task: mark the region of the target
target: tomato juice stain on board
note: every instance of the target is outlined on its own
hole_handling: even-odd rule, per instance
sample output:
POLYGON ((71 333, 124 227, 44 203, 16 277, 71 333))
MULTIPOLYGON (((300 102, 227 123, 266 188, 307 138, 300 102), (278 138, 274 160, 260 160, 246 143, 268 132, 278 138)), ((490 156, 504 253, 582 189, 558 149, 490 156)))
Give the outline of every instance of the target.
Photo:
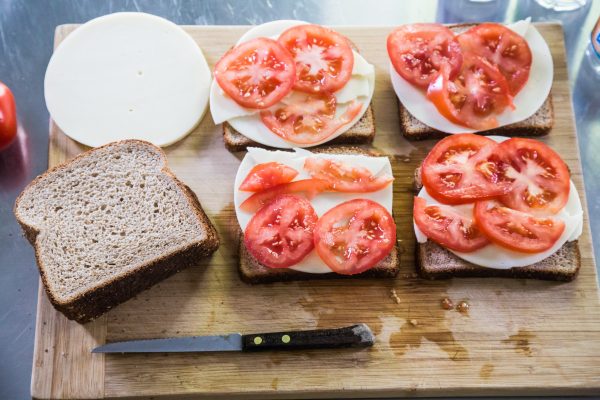
POLYGON ((207 322, 205 323, 209 326, 211 326, 215 324, 216 318, 216 313, 215 309, 212 309, 210 313, 210 317, 209 317, 207 322))
POLYGON ((375 285, 366 281, 354 280, 356 281, 346 280, 341 281, 347 289, 346 293, 361 293, 362 301, 330 302, 331 290, 327 288, 340 279, 330 281, 309 281, 303 286, 305 295, 298 300, 298 304, 307 312, 313 315, 316 322, 315 329, 331 328, 356 323, 366 323, 376 336, 381 331, 381 322, 377 316, 381 310, 368 309, 368 305, 374 303, 382 305, 382 310, 390 309, 395 304, 389 300, 390 286, 393 282, 375 285))
POLYGON ((412 318, 403 324, 398 332, 392 335, 390 340, 392 349, 397 356, 401 356, 410 350, 418 348, 422 345, 424 340, 435 343, 439 348, 445 352, 451 361, 461 361, 469 359, 469 354, 467 349, 455 339, 453 332, 449 330, 445 324, 437 325, 437 329, 431 330, 430 326, 437 324, 429 319, 425 320, 412 318), (416 325, 410 321, 417 321, 416 325))
POLYGON ((270 363, 271 361, 272 365, 277 366, 281 365, 282 361, 280 355, 280 353, 272 353, 270 356, 270 363))
POLYGON ((479 376, 484 379, 489 379, 494 369, 494 365, 487 363, 488 364, 484 364, 481 368, 479 376))
POLYGON ((448 358, 452 361, 469 360, 469 352, 455 337, 449 325, 451 314, 440 305, 440 299, 449 298, 447 292, 451 281, 429 281, 418 279, 403 279, 396 284, 396 291, 400 294, 409 292, 409 296, 402 296, 407 300, 395 306, 401 310, 394 315, 404 319, 404 323, 400 326, 398 330, 390 335, 389 346, 396 356, 401 357, 410 350, 417 349, 429 342, 433 342, 440 349, 445 352, 448 358), (401 281, 405 286, 399 285, 401 281))
POLYGON ((526 356, 530 357, 534 355, 534 350, 531 343, 535 336, 533 333, 524 329, 520 329, 516 334, 510 336, 501 342, 512 345, 515 351, 526 356))

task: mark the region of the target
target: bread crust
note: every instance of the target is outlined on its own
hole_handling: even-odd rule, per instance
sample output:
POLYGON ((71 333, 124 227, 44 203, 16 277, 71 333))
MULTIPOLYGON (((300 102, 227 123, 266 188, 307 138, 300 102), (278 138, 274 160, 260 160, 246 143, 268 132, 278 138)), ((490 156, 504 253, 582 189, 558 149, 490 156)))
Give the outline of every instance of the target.
POLYGON ((165 154, 160 148, 147 141, 132 139, 128 139, 107 144, 80 154, 70 160, 51 168, 33 180, 16 199, 13 211, 23 231, 25 236, 34 248, 36 259, 42 282, 50 301, 56 309, 64 314, 67 318, 83 323, 91 321, 117 305, 127 300, 160 281, 187 267, 197 264, 202 258, 211 254, 216 251, 220 244, 217 232, 202 208, 196 196, 191 189, 177 178, 168 167, 168 162, 165 154), (60 300, 50 288, 45 269, 40 257, 41 252, 36 239, 40 232, 36 227, 27 224, 22 219, 18 209, 22 196, 37 185, 42 180, 54 173, 69 167, 74 162, 106 147, 128 143, 150 145, 160 154, 162 165, 161 172, 173 180, 181 190, 189 205, 207 233, 207 237, 202 241, 183 247, 170 254, 163 255, 149 263, 114 277, 91 288, 86 291, 66 300, 60 300))
MULTIPOLYGON (((318 146, 324 146, 336 144, 341 145, 352 145, 369 144, 373 142, 375 136, 376 130, 375 116, 372 104, 370 104, 365 113, 354 126, 350 127, 346 132, 328 142, 318 146), (366 130, 357 128, 362 126, 367 127, 366 130)), ((273 149, 275 148, 254 141, 236 130, 228 123, 225 122, 222 125, 224 145, 231 152, 235 152, 246 151, 248 147, 258 147, 268 149, 273 149)))
POLYGON ((389 255, 374 267, 362 273, 353 275, 343 275, 331 272, 322 274, 309 273, 297 271, 287 268, 270 268, 263 265, 248 252, 243 240, 243 234, 240 229, 239 236, 239 266, 238 270, 241 280, 249 284, 260 284, 278 282, 296 281, 305 280, 342 279, 375 278, 394 278, 398 273, 400 269, 400 253, 395 245, 389 255))
MULTIPOLYGON (((514 136, 537 137, 547 135, 553 128, 555 121, 552 95, 550 94, 542 106, 530 117, 525 120, 490 130, 477 132, 478 134, 487 136, 492 135, 507 136, 511 137, 514 136), (544 124, 532 122, 536 120, 545 120, 544 124)), ((416 141, 432 139, 440 139, 445 137, 451 135, 434 129, 417 120, 402 104, 397 97, 399 113, 399 118, 400 130, 406 139, 416 141)))

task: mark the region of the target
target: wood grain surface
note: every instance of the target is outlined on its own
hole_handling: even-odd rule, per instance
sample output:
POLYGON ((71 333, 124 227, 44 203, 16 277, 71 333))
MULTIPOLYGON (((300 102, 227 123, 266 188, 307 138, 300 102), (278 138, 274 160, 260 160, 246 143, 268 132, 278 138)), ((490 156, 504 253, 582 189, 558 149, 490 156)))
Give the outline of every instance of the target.
MULTIPOLYGON (((413 172, 435 141, 406 142, 399 132, 396 97, 390 85, 385 39, 391 27, 339 27, 359 47, 365 58, 376 66, 376 87, 374 99, 377 133, 374 146, 391 157, 395 177, 394 208, 401 248, 401 274, 394 280, 338 280, 247 286, 237 277, 237 224, 232 203, 232 183, 242 155, 229 153, 223 146, 220 126, 215 126, 209 114, 187 138, 165 149, 173 171, 194 190, 221 235, 222 245, 211 259, 178 274, 120 306, 93 322, 82 326, 67 320, 53 308, 40 288, 31 394, 36 398, 220 398, 383 397, 387 396, 592 394, 600 392, 600 305, 587 216, 581 241, 582 267, 579 277, 570 283, 501 279, 459 279, 429 282, 415 277, 411 212, 413 172), (106 341, 175 336, 241 332, 245 333, 344 326, 361 322, 369 324, 378 338, 371 349, 237 354, 102 355, 89 353, 93 347, 106 341), (465 299, 471 304, 468 314, 444 310, 440 303, 446 296, 456 303, 465 299)), ((557 125, 544 141, 559 151, 569 166, 583 202, 585 198, 567 76, 562 28, 556 24, 537 25, 552 50, 555 72, 553 92, 557 125)), ((249 27, 219 26, 184 27, 200 45, 211 66, 249 27)), ((67 160, 87 149, 66 137, 53 123, 50 129, 50 166, 67 160)), ((58 44, 77 26, 58 26, 54 43, 58 44)))

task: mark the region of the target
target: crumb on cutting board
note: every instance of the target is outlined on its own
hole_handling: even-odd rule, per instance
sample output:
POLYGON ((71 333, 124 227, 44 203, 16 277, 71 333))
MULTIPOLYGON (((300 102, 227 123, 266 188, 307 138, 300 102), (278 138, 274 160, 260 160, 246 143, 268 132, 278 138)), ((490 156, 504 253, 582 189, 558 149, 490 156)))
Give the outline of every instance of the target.
POLYGON ((396 304, 400 304, 401 302, 401 300, 397 294, 397 293, 393 287, 390 291, 390 296, 392 299, 396 304))

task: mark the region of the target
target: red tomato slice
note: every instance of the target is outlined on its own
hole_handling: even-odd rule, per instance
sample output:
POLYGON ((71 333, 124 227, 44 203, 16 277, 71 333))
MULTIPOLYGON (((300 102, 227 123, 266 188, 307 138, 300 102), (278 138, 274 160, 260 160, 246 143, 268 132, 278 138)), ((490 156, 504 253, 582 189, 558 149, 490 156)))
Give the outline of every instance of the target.
POLYGON ((384 207, 377 203, 366 199, 356 199, 341 204, 333 208, 320 217, 315 228, 314 235, 315 248, 320 257, 334 272, 345 275, 351 275, 363 272, 375 266, 390 253, 396 242, 396 226, 392 217, 384 207))
POLYGON ((521 90, 528 80, 532 61, 532 54, 528 44, 524 38, 515 32, 500 24, 492 23, 484 23, 476 26, 457 36, 457 39, 465 53, 470 53, 483 57, 493 65, 497 67, 507 80, 510 94, 514 96, 521 90))
POLYGON ((245 230, 244 243, 249 252, 261 263, 271 268, 286 268, 298 263, 314 248, 313 237, 313 231, 318 217, 309 201, 300 197, 291 195, 283 195, 276 198, 262 208, 252 217, 245 230))
POLYGON ((483 233, 492 241, 499 245, 512 250, 528 253, 535 253, 547 250, 553 246, 562 234, 565 228, 564 222, 550 217, 536 217, 530 214, 508 208, 493 200, 491 201, 480 201, 475 204, 474 214, 477 225, 483 233))
POLYGON ((427 206, 425 198, 415 197, 413 211, 414 220, 419 229, 430 239, 446 248, 461 252, 471 252, 479 249, 489 244, 488 240, 480 231, 472 218, 463 215, 456 211, 452 206, 436 205, 431 205, 427 206))
POLYGON ((462 68, 456 79, 450 80, 448 67, 443 66, 440 74, 428 87, 427 96, 434 104, 440 113, 451 122, 478 130, 487 130, 499 126, 495 116, 504 111, 508 105, 513 107, 508 85, 506 80, 499 70, 482 58, 465 54, 464 56, 462 68))
POLYGON ((354 57, 348 39, 334 31, 318 25, 298 25, 287 30, 281 34, 278 40, 293 56, 296 64, 296 74, 297 78, 294 86, 295 90, 311 93, 318 93, 326 91, 332 93, 344 87, 351 77, 354 63, 354 57))
POLYGON ((559 155, 549 147, 540 141, 522 138, 512 138, 501 143, 498 148, 504 156, 505 161, 504 170, 504 175, 513 181, 511 191, 500 198, 503 203, 513 209, 536 214, 543 213, 557 213, 565 206, 568 200, 570 189, 570 176, 568 168, 559 155))
POLYGON ((219 86, 235 101, 243 107, 258 109, 268 108, 280 100, 291 91, 295 78, 295 65, 291 54, 276 41, 266 38, 257 38, 241 44, 231 49, 216 63, 214 74, 219 86))
POLYGON ((297 93, 289 98, 289 103, 281 105, 269 110, 261 111, 261 119, 268 129, 289 142, 300 144, 312 144, 320 142, 331 136, 341 128, 354 120, 362 109, 362 104, 354 100, 342 115, 336 118, 336 98, 331 94, 326 92, 318 94, 305 94, 297 93))
POLYGON ((252 168, 240 186, 241 191, 257 192, 265 190, 278 185, 290 182, 298 175, 298 171, 293 168, 277 162, 269 162, 267 163, 258 164, 252 168))
POLYGON ((498 144, 487 137, 471 134, 456 134, 448 136, 437 143, 424 160, 421 172, 422 181, 429 194, 437 200, 444 203, 451 204, 469 203, 475 200, 492 198, 500 196, 508 192, 511 188, 511 183, 505 179, 501 166, 501 156, 498 150, 498 144))
POLYGON ((294 194, 311 199, 315 197, 316 195, 329 189, 330 184, 326 181, 315 179, 304 179, 272 187, 263 191, 255 193, 244 201, 240 206, 240 209, 247 212, 255 212, 275 198, 283 194, 294 194))
POLYGON ((387 39, 387 51, 396 72, 409 82, 425 89, 439 74, 440 70, 443 65, 449 66, 449 76, 452 80, 459 72, 462 62, 462 52, 453 32, 442 24, 428 23, 413 24, 403 25, 391 32, 387 39))
POLYGON ((305 162, 304 167, 313 178, 325 180, 330 183, 332 190, 340 192, 358 193, 365 192, 374 192, 382 189, 392 182, 394 178, 390 176, 374 176, 367 168, 351 166, 335 160, 322 158, 307 158, 305 162))
POLYGON ((12 93, 8 87, 1 82, 0 83, 0 150, 4 149, 13 141, 17 134, 17 121, 15 100, 12 93))

